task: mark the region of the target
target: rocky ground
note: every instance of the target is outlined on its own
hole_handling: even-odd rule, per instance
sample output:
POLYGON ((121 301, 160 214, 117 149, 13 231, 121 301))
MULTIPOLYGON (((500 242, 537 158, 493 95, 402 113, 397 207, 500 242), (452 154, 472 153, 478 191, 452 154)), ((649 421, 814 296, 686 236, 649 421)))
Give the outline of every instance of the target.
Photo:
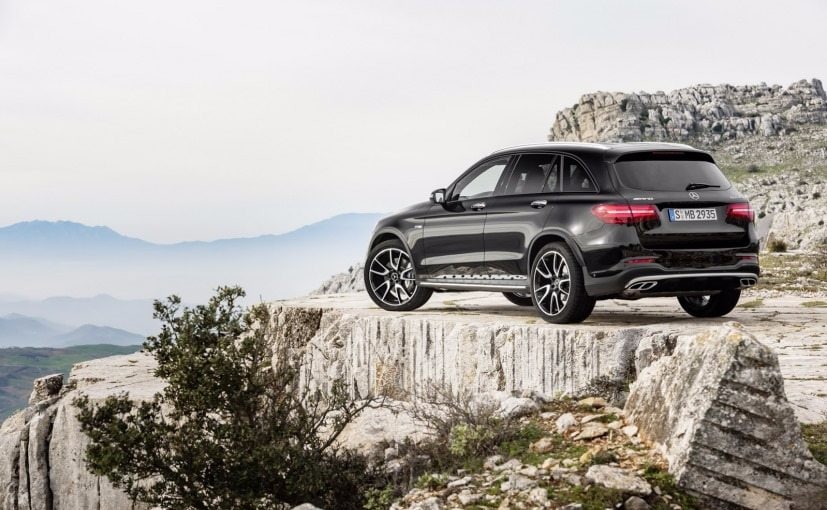
POLYGON ((521 420, 525 431, 522 438, 501 447, 502 453, 490 456, 450 474, 430 473, 420 476, 416 483, 417 487, 393 504, 392 509, 496 508, 509 509, 545 508, 586 509, 622 508, 628 510, 698 508, 696 501, 675 486, 672 477, 667 474, 665 460, 637 438, 638 428, 624 421, 623 410, 609 405, 603 398, 589 397, 578 402, 565 399, 543 404, 542 410, 521 420))
POLYGON ((437 321, 448 315, 471 325, 488 325, 513 326, 542 325, 550 331, 569 329, 585 334, 589 332, 636 330, 640 328, 658 332, 666 336, 693 333, 731 321, 742 323, 778 354, 781 370, 785 380, 787 395, 800 420, 809 423, 823 421, 827 415, 827 299, 821 290, 806 296, 797 296, 759 289, 745 293, 739 306, 724 319, 698 319, 685 314, 674 298, 657 298, 634 301, 611 300, 599 302, 590 318, 581 325, 569 326, 545 325, 532 308, 520 308, 507 302, 501 295, 490 293, 452 293, 436 294, 421 310, 394 314, 377 309, 364 294, 353 294, 310 297, 290 302, 297 305, 331 307, 357 315, 364 314, 379 317, 406 317, 437 321))

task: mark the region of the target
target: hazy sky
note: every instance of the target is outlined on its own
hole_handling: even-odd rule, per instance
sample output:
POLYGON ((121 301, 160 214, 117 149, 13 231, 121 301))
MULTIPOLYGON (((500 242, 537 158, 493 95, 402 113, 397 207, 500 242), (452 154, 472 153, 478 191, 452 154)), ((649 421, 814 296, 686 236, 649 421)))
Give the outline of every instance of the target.
POLYGON ((112 1, 0 0, 0 226, 29 219, 67 219, 95 225, 106 224, 125 234, 161 242, 282 232, 345 211, 389 211, 425 198, 432 189, 447 184, 478 157, 503 146, 544 140, 557 109, 574 104, 581 94, 596 90, 668 90, 697 83, 789 83, 802 78, 827 77, 827 4, 822 1, 564 2, 542 1, 373 1, 324 2, 175 0, 112 1))

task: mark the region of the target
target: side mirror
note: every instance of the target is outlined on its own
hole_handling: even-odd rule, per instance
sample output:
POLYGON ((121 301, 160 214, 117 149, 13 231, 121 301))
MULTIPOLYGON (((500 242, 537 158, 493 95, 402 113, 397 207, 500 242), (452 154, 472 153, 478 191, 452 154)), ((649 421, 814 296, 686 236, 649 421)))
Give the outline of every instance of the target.
POLYGON ((446 188, 441 188, 433 191, 430 196, 430 200, 435 204, 441 204, 445 202, 445 198, 446 188))

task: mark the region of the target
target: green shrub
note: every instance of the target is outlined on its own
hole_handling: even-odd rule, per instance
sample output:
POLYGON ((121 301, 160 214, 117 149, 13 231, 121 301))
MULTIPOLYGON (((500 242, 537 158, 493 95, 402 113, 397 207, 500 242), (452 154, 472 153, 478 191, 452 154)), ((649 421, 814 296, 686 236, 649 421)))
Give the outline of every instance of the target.
POLYGON ((767 250, 770 252, 779 253, 786 252, 788 248, 787 243, 780 239, 770 239, 767 244, 767 250))
POLYGON ((334 442, 346 425, 367 405, 351 402, 341 382, 335 384, 329 395, 299 393, 297 372, 285 351, 274 353, 270 342, 272 317, 264 304, 245 311, 236 303, 245 295, 240 288, 221 288, 206 305, 182 309, 180 299, 174 296, 163 302, 155 302, 155 316, 162 324, 159 335, 148 339, 143 348, 155 357, 158 363, 155 375, 165 381, 167 387, 148 402, 132 402, 126 394, 108 397, 103 403, 94 404, 85 396, 75 399, 82 431, 91 439, 84 456, 90 472, 104 476, 138 502, 164 508, 187 509, 254 509, 287 507, 307 502, 326 508, 353 509, 364 507, 363 495, 381 479, 363 456, 339 449, 334 442), (273 358, 281 363, 275 370, 271 365, 273 358))
POLYGON ((749 166, 748 164, 747 171, 749 173, 756 173, 760 172, 760 167, 756 164, 750 164, 749 166))

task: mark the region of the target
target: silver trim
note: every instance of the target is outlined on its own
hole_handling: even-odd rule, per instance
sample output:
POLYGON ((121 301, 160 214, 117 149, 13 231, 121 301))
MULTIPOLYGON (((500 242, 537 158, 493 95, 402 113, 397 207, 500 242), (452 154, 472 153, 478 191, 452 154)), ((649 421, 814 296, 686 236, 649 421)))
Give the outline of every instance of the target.
POLYGON ((505 147, 491 153, 492 155, 500 152, 528 148, 535 148, 540 149, 547 148, 551 149, 563 146, 567 146, 587 148, 597 148, 605 150, 609 150, 615 147, 624 145, 631 146, 638 145, 642 146, 655 145, 661 146, 665 148, 678 148, 696 150, 696 149, 687 144, 668 142, 628 142, 606 143, 584 142, 551 141, 542 143, 526 144, 505 147))
POLYGON ((535 200, 530 203, 530 207, 537 208, 542 208, 546 206, 548 202, 547 200, 535 200))
POLYGON ((452 280, 527 280, 527 276, 521 275, 502 274, 486 275, 471 274, 469 275, 439 275, 430 277, 427 279, 452 280))
POLYGON ((418 284, 423 287, 451 290, 482 290, 486 291, 490 290, 505 291, 525 291, 528 287, 524 285, 494 284, 478 283, 466 283, 444 282, 436 282, 422 281, 418 284))
POLYGON ((682 278, 698 278, 721 277, 748 278, 754 279, 757 283, 757 277, 755 273, 741 272, 728 272, 724 273, 716 272, 714 273, 690 273, 670 274, 645 276, 634 278, 627 283, 625 287, 627 290, 633 285, 639 282, 652 281, 657 281, 682 278))
POLYGON ((486 207, 486 203, 484 202, 477 202, 479 203, 472 204, 470 208, 473 210, 481 210, 485 208, 486 207))

